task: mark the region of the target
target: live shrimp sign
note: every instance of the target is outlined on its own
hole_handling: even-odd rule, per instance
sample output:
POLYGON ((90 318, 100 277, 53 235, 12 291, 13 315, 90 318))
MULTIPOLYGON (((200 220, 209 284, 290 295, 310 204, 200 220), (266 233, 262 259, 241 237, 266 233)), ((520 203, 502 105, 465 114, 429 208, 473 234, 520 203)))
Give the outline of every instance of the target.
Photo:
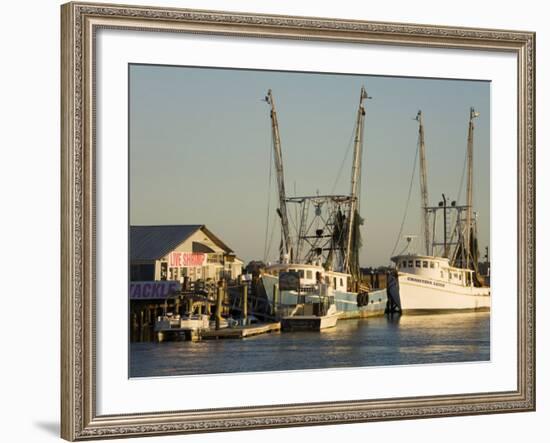
POLYGON ((207 257, 205 253, 174 252, 172 252, 169 257, 169 267, 200 267, 206 265, 207 261, 207 257))

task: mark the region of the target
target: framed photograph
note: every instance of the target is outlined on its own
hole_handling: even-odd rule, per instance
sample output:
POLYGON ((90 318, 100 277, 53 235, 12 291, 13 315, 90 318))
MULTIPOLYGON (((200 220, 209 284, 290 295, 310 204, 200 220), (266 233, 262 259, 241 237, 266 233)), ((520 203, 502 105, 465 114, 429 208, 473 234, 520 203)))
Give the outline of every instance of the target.
POLYGON ((62 6, 62 307, 62 437, 68 440, 205 432, 527 411, 535 410, 535 36, 532 32, 114 5, 73 2, 62 6))

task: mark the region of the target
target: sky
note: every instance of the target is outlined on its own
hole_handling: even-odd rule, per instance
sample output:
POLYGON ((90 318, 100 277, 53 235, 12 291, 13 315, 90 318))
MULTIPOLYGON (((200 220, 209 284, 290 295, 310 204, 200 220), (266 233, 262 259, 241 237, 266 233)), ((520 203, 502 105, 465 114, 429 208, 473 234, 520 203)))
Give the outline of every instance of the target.
MULTIPOLYGON (((389 264, 403 219, 417 147, 418 124, 414 119, 419 109, 423 112, 430 204, 437 205, 442 193, 461 204, 465 203, 465 190, 459 191, 466 151, 469 110, 472 105, 480 115, 475 121, 474 174, 474 209, 478 214, 479 245, 482 251, 489 245, 490 175, 490 81, 390 77, 321 73, 309 73, 146 65, 129 65, 129 124, 130 224, 135 225, 160 224, 204 224, 232 248, 245 262, 256 259, 274 261, 278 254, 279 231, 266 237, 274 239, 267 258, 265 244, 268 204, 271 213, 269 226, 274 226, 277 201, 275 177, 269 173, 273 160, 269 106, 261 99, 272 89, 278 116, 287 195, 346 194, 350 192, 352 139, 361 85, 373 99, 366 101, 361 197, 362 233, 363 245, 360 255, 360 266, 380 266, 389 264)), ((402 236, 422 234, 418 164, 402 236)), ((404 238, 399 238, 398 253, 404 245, 404 238)), ((418 241, 416 249, 420 252, 422 241, 418 241)))

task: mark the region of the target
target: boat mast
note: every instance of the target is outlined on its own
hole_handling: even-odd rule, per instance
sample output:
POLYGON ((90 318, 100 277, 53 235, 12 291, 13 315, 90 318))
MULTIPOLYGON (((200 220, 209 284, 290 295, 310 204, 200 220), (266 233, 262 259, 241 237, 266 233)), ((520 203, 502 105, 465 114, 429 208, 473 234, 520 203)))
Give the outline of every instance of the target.
POLYGON ((428 203, 427 167, 424 136, 424 129, 422 115, 422 111, 419 109, 416 118, 419 124, 419 131, 418 136, 419 150, 420 172, 420 179, 421 201, 422 206, 421 208, 423 215, 423 229, 425 245, 425 251, 426 255, 431 255, 430 246, 429 218, 428 203))
POLYGON ((285 188, 284 181, 283 162, 278 123, 276 111, 271 89, 269 89, 265 101, 270 105, 271 109, 270 113, 272 125, 272 133, 274 152, 274 161, 276 169, 279 199, 279 214, 281 219, 282 233, 283 248, 281 248, 281 263, 286 252, 292 262, 292 247, 290 241, 285 188))
POLYGON ((347 235, 346 250, 344 264, 344 268, 346 272, 350 272, 350 257, 354 227, 355 215, 359 208, 358 194, 361 178, 362 145, 365 113, 365 109, 362 102, 366 99, 370 99, 363 85, 361 90, 355 130, 354 151, 351 179, 351 190, 350 195, 351 199, 347 227, 347 235))
POLYGON ((473 159, 474 139, 473 141, 474 133, 474 119, 479 116, 479 113, 475 111, 473 107, 470 107, 470 114, 467 145, 467 178, 466 227, 465 245, 467 266, 469 268, 475 267, 473 252, 471 248, 473 221, 473 159))

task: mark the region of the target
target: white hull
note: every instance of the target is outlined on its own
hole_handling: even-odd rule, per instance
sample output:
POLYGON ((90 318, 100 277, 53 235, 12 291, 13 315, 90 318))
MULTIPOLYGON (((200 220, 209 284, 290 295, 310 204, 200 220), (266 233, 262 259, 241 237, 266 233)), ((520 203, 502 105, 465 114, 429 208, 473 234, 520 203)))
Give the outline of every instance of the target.
POLYGON ((204 314, 200 315, 180 317, 179 315, 170 317, 166 316, 162 316, 158 318, 155 324, 155 331, 159 332, 166 331, 196 330, 209 329, 209 316, 204 314))
POLYGON ((458 284, 448 283, 418 275, 403 273, 399 273, 399 290, 401 305, 401 309, 403 313, 441 312, 489 310, 491 305, 490 288, 484 287, 463 286, 458 284))
POLYGON ((209 329, 210 319, 209 321, 209 316, 205 315, 199 315, 201 316, 196 316, 188 318, 182 318, 180 324, 180 328, 185 329, 190 329, 194 330, 203 329, 209 329))
POLYGON ((284 331, 319 331, 325 329, 331 328, 336 326, 339 317, 340 316, 336 313, 324 316, 305 316, 301 315, 284 317, 281 321, 281 326, 284 331))

